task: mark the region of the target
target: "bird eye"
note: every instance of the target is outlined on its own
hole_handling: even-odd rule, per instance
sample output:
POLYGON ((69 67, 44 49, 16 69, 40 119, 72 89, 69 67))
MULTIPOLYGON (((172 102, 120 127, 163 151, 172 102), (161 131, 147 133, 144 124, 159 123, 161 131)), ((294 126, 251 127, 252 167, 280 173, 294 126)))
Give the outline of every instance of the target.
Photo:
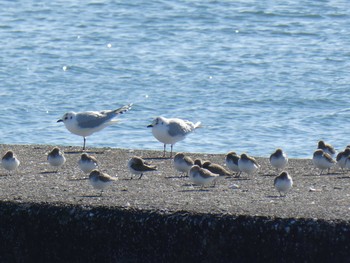
POLYGON ((67 120, 69 118, 67 116, 63 119, 67 120))

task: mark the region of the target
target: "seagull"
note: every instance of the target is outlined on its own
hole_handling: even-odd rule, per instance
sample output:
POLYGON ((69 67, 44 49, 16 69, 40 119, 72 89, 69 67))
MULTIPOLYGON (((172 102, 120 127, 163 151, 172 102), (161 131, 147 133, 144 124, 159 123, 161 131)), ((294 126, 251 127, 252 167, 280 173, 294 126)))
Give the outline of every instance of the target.
POLYGON ((59 167, 63 165, 66 161, 66 159, 64 155, 60 150, 58 147, 55 147, 48 153, 47 160, 51 166, 59 168, 57 167, 59 167))
POLYGON ((175 156, 173 161, 175 169, 180 172, 186 174, 187 174, 190 169, 194 164, 194 162, 191 157, 187 156, 186 156, 182 153, 177 153, 175 156))
POLYGON ((219 177, 219 174, 215 174, 206 169, 202 168, 197 165, 193 165, 189 172, 189 177, 190 181, 197 185, 203 186, 212 183, 214 183, 213 187, 214 186, 215 186, 216 181, 219 177))
POLYGON ((82 153, 81 157, 78 162, 78 165, 81 170, 86 174, 91 173, 91 171, 98 168, 98 163, 97 159, 93 156, 91 156, 86 153, 82 153))
POLYGON ((236 172, 236 176, 240 177, 241 172, 238 166, 238 161, 240 158, 240 156, 235 153, 237 152, 230 152, 226 154, 225 158, 226 166, 231 170, 235 172, 236 172))
POLYGON ((164 148, 163 157, 165 157, 166 144, 171 144, 171 150, 170 159, 172 156, 173 146, 176 142, 184 140, 187 135, 191 133, 196 129, 200 127, 200 122, 195 123, 195 124, 189 121, 176 118, 156 117, 151 124, 146 127, 152 128, 152 134, 156 139, 164 144, 164 148))
POLYGON ((89 176, 89 180, 92 186, 96 189, 101 190, 100 196, 102 196, 103 191, 107 186, 111 184, 115 181, 119 179, 111 176, 106 173, 100 172, 100 171, 96 169, 92 171, 89 176))
MULTIPOLYGON (((134 174, 139 175, 141 176, 137 179, 141 179, 141 178, 145 172, 153 171, 157 170, 157 166, 153 165, 150 164, 146 162, 140 157, 134 156, 128 162, 128 167, 131 173, 134 174)), ((132 176, 131 179, 133 178, 132 176)))
POLYGON ((279 169, 284 169, 288 163, 288 158, 286 153, 284 153, 282 149, 278 148, 273 154, 271 154, 269 159, 272 166, 278 170, 279 169))
POLYGON ((120 114, 124 113, 131 109, 132 104, 127 105, 115 110, 92 111, 82 112, 68 112, 64 114, 62 118, 56 122, 64 122, 65 126, 71 133, 82 136, 84 140, 83 150, 85 150, 86 141, 86 137, 100 130, 117 122, 117 120, 112 119, 120 114))
POLYGON ((4 168, 9 171, 11 171, 17 169, 20 164, 20 162, 17 158, 13 151, 7 151, 3 157, 2 158, 1 163, 3 167, 4 168))
POLYGON ((274 180, 274 185, 277 190, 280 194, 281 197, 282 195, 282 193, 286 193, 287 192, 291 189, 293 185, 293 181, 291 176, 286 172, 282 172, 281 174, 277 176, 274 180))
POLYGON ((318 149, 314 152, 313 157, 313 163, 317 168, 321 169, 321 171, 320 175, 322 174, 324 169, 328 169, 328 174, 330 169, 330 168, 336 164, 336 161, 332 159, 332 157, 327 153, 320 149, 318 149))
POLYGON ((248 174, 251 174, 258 170, 260 166, 254 158, 247 155, 248 154, 242 153, 238 162, 238 166, 240 170, 240 171, 244 172, 248 174))

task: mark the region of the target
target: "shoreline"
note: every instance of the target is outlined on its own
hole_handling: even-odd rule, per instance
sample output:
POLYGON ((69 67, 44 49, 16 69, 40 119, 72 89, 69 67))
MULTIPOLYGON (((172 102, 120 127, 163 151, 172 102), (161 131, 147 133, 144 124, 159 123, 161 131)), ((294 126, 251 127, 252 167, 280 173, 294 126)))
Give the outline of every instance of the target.
MULTIPOLYGON (((67 163, 55 173, 46 160, 46 154, 54 147, 50 145, 0 145, 1 152, 12 149, 21 161, 20 167, 10 175, 1 167, 0 172, 0 187, 5 190, 0 193, 0 200, 21 203, 57 203, 70 205, 119 207, 129 209, 165 211, 172 213, 180 211, 186 211, 191 213, 218 214, 271 217, 282 218, 310 218, 328 220, 350 220, 350 197, 348 193, 350 188, 350 172, 342 174, 340 170, 334 168, 329 175, 319 175, 319 170, 314 167, 310 159, 290 159, 286 169, 293 178, 294 186, 285 198, 280 196, 273 186, 273 181, 277 173, 270 165, 267 158, 256 157, 261 167, 257 173, 251 176, 243 175, 239 178, 231 178, 221 179, 214 188, 209 187, 202 191, 199 187, 192 187, 186 177, 182 177, 173 167, 171 159, 160 158, 162 151, 139 150, 106 148, 90 148, 86 150, 100 161, 100 170, 114 176, 118 176, 119 180, 106 188, 102 197, 97 197, 98 191, 94 190, 85 176, 77 166, 77 162, 80 157, 81 147, 73 147, 59 146, 65 153, 67 163), (134 155, 141 156, 159 167, 158 171, 145 174, 142 179, 130 179, 131 175, 127 167, 127 160, 134 155), (231 189, 232 184, 238 185, 237 189, 231 189)), ((224 154, 196 154, 188 153, 189 156, 224 164, 224 154)))

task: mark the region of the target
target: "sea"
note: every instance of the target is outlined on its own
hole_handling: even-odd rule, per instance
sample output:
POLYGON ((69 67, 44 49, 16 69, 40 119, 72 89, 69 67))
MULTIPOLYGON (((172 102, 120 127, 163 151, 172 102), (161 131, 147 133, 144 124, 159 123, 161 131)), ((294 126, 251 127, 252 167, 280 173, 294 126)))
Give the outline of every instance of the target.
POLYGON ((287 0, 283 1, 249 0, 222 1, 174 0, 127 1, 121 0, 41 0, 2 0, 0 4, 0 120, 0 144, 42 144, 83 146, 83 138, 70 133, 59 120, 66 111, 93 111, 115 109, 133 102, 133 109, 119 117, 120 122, 88 137, 87 147, 104 147, 163 151, 163 145, 155 139, 148 126, 156 116, 173 117, 202 122, 202 127, 174 146, 174 150, 195 153, 210 153, 245 152, 252 156, 268 157, 277 148, 282 148, 290 158, 311 158, 319 140, 332 144, 339 152, 350 144, 349 128, 350 112, 350 0, 287 0))

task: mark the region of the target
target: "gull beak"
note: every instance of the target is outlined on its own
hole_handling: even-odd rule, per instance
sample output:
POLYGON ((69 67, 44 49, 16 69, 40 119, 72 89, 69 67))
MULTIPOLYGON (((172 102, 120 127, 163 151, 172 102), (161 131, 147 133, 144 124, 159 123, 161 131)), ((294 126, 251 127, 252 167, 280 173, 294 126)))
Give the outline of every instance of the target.
POLYGON ((57 122, 64 122, 62 121, 64 120, 61 119, 57 120, 57 122))
POLYGON ((149 128, 153 127, 153 125, 151 124, 146 127, 149 128))

